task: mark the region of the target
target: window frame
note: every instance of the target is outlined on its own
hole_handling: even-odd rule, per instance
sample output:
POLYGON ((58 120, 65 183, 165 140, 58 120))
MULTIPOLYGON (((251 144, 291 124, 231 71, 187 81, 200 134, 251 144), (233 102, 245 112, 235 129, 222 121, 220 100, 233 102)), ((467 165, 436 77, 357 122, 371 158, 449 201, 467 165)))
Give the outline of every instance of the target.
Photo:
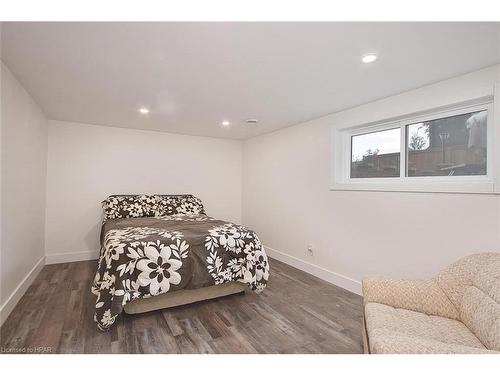
POLYGON ((406 116, 391 120, 340 129, 334 129, 335 144, 334 151, 334 168, 332 190, 360 190, 383 191, 455 192, 472 193, 495 193, 495 183, 494 168, 496 164, 494 158, 494 140, 496 136, 494 126, 494 105, 492 96, 471 102, 462 103, 444 108, 427 111, 423 113, 406 116), (487 163, 486 167, 487 171, 486 175, 457 176, 407 176, 407 155, 408 151, 406 147, 407 133, 407 126, 421 122, 435 120, 483 110, 487 111, 487 163), (396 128, 400 128, 400 177, 381 177, 365 178, 359 177, 351 178, 352 145, 352 137, 396 128))

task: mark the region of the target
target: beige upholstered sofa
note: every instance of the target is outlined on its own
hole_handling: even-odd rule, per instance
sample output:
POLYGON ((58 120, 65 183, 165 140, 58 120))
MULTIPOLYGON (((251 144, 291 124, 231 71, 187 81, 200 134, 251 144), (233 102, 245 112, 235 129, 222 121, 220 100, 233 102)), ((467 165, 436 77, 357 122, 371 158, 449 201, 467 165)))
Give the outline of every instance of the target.
POLYGON ((404 280, 381 277, 371 277, 363 280, 365 336, 365 352, 378 353, 500 353, 500 253, 482 253, 465 257, 454 263, 429 280, 404 280))

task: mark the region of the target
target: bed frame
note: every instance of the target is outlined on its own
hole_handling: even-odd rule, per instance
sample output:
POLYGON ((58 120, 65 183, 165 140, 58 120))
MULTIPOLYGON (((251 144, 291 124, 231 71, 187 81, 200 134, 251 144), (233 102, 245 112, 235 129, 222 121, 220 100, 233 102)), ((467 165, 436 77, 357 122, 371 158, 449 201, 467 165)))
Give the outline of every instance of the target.
POLYGON ((124 311, 128 314, 135 314, 173 307, 216 298, 236 294, 244 294, 245 290, 245 284, 238 282, 231 282, 222 284, 210 286, 198 289, 181 290, 163 294, 143 299, 137 299, 127 303, 124 307, 124 311))

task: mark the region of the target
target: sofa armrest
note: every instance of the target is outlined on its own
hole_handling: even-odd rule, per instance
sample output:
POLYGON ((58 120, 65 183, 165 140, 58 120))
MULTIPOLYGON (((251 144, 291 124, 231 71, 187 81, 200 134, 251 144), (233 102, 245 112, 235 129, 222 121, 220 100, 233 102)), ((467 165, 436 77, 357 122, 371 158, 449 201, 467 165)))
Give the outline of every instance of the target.
POLYGON ((364 304, 373 302, 388 305, 393 307, 416 311, 430 315, 435 315, 455 319, 459 319, 459 313, 435 281, 431 280, 411 280, 397 279, 382 277, 369 277, 364 279, 362 284, 363 292, 364 304))

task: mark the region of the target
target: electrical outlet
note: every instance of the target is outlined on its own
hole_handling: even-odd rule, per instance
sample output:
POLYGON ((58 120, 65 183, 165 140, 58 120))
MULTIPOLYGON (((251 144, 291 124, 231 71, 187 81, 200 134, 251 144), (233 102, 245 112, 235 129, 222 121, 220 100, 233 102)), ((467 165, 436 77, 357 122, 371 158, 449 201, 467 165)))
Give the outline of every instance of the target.
POLYGON ((308 244, 307 251, 308 252, 306 252, 308 256, 313 256, 314 254, 314 246, 310 244, 309 246, 308 244))

